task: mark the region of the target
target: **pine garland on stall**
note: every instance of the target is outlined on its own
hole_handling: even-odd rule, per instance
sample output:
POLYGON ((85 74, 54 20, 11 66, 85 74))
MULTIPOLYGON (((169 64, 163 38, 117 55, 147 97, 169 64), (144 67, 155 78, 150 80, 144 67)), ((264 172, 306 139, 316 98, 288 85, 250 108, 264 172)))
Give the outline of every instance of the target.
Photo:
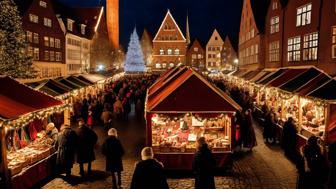
POLYGON ((13 0, 1 0, 0 3, 0 66, 0 74, 3 75, 11 76, 15 78, 31 78, 35 77, 36 73, 32 66, 32 58, 27 54, 28 45, 25 39, 25 35, 24 31, 22 27, 22 21, 16 6, 13 0))

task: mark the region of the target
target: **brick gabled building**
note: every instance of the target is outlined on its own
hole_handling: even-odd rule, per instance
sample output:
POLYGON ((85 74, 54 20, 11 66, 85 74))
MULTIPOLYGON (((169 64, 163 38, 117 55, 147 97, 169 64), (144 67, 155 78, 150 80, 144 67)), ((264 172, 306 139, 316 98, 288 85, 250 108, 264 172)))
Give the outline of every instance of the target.
POLYGON ((188 48, 187 55, 187 61, 186 65, 194 68, 197 70, 201 71, 205 71, 206 70, 205 61, 205 52, 203 48, 197 39, 195 39, 191 46, 188 48))
POLYGON ((224 42, 217 30, 215 29, 212 34, 206 46, 206 66, 208 70, 220 70, 221 66, 221 53, 224 42))
POLYGON ((186 39, 180 29, 169 10, 168 10, 166 15, 162 22, 160 27, 153 40, 153 59, 151 71, 164 71, 171 67, 173 67, 179 64, 186 64, 186 39))
POLYGON ((66 75, 65 54, 65 36, 58 19, 55 14, 53 1, 49 0, 16 0, 15 2, 22 17, 23 28, 26 34, 26 39, 29 44, 28 53, 32 55, 33 59, 33 64, 34 68, 38 71, 38 78, 46 78, 57 77, 66 75))
POLYGON ((264 34, 265 26, 265 21, 268 5, 269 7, 270 0, 244 0, 243 5, 241 17, 240 29, 239 36, 239 68, 246 69, 254 70, 259 68, 263 68, 265 63, 264 53, 265 47, 265 38, 264 34))
POLYGON ((223 70, 234 70, 236 67, 238 62, 236 50, 234 49, 230 40, 228 36, 226 36, 224 42, 222 49, 221 54, 222 65, 221 66, 223 70))
POLYGON ((276 0, 271 0, 270 5, 269 5, 266 17, 265 28, 265 68, 279 68, 282 66, 283 56, 283 43, 284 21, 284 13, 283 9, 286 5, 286 1, 276 0))
POLYGON ((145 63, 147 68, 150 68, 152 64, 152 58, 153 48, 152 39, 147 29, 144 29, 143 33, 140 40, 141 46, 143 52, 145 63))

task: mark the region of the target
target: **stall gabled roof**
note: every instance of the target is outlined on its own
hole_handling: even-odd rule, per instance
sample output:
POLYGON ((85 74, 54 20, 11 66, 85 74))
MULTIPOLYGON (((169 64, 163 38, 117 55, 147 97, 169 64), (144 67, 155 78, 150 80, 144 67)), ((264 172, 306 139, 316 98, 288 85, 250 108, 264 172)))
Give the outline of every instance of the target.
POLYGON ((308 94, 321 86, 331 80, 332 80, 329 76, 323 73, 321 73, 316 77, 298 89, 293 92, 296 93, 301 96, 304 96, 308 94))
POLYGON ((280 89, 289 92, 293 92, 303 86, 310 81, 321 74, 323 72, 321 72, 317 69, 313 67, 311 68, 310 68, 306 71, 300 75, 299 75, 295 78, 290 81, 289 81, 280 87, 280 89))
POLYGON ((30 88, 20 83, 15 80, 5 76, 6 77, 0 77, 0 118, 5 119, 14 119, 29 112, 33 112, 62 104, 62 102, 49 96, 37 91, 30 88))
POLYGON ((70 77, 66 77, 66 79, 82 87, 86 87, 91 85, 91 84, 81 80, 74 76, 68 76, 70 77))
POLYGON ((172 68, 167 71, 155 81, 155 83, 150 86, 148 90, 148 95, 150 95, 154 92, 158 90, 164 83, 168 82, 172 77, 176 77, 177 74, 180 74, 187 70, 187 67, 185 66, 179 66, 172 68))
POLYGON ((100 81, 105 80, 107 77, 104 76, 99 74, 82 74, 84 75, 80 75, 91 82, 96 83, 100 81))
POLYGON ((256 81, 256 85, 257 84, 265 85, 274 79, 278 77, 284 73, 287 69, 280 69, 270 74, 263 78, 260 78, 260 79, 256 81))
POLYGON ((166 77, 159 82, 161 83, 158 83, 153 87, 149 90, 148 91, 148 97, 150 97, 158 93, 166 86, 167 86, 177 78, 181 76, 184 72, 188 71, 188 68, 186 67, 182 67, 176 71, 172 72, 171 73, 169 77, 166 77))
POLYGON ((93 85, 95 83, 87 79, 81 75, 78 75, 76 76, 77 78, 78 79, 85 82, 91 84, 89 85, 93 85))
POLYGON ((56 80, 56 81, 61 83, 66 86, 72 89, 73 90, 81 88, 81 86, 70 81, 64 78, 59 78, 57 79, 56 80))
POLYGON ((286 71, 279 76, 267 83, 266 85, 274 87, 279 87, 292 80, 301 74, 307 71, 309 69, 287 69, 286 71))
POLYGON ((306 96, 316 98, 327 100, 334 101, 336 100, 336 80, 333 79, 328 82, 324 84, 315 90, 307 94, 306 96))
POLYGON ((40 91, 46 92, 48 94, 52 96, 56 96, 64 94, 69 92, 73 90, 69 87, 61 83, 54 80, 48 79, 50 80, 46 80, 39 85, 34 88, 40 91))
POLYGON ((266 77, 272 73, 274 72, 267 70, 263 70, 256 75, 249 79, 250 82, 256 82, 260 80, 261 80, 266 77))
POLYGON ((255 70, 251 71, 241 77, 246 80, 250 80, 251 79, 259 73, 262 71, 260 70, 255 70))
POLYGON ((186 71, 167 86, 166 86, 158 93, 150 99, 147 99, 146 107, 146 111, 153 112, 182 113, 190 112, 211 113, 230 112, 234 112, 237 110, 241 110, 241 107, 226 94, 211 84, 199 74, 192 70, 193 69, 189 69, 186 71))

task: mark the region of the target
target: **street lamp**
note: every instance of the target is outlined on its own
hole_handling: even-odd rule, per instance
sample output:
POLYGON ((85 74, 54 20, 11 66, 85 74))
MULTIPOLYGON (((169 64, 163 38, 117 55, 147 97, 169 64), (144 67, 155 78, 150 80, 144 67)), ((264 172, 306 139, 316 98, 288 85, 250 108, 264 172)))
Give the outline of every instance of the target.
POLYGON ((239 59, 238 61, 237 57, 235 60, 234 58, 234 64, 237 71, 238 69, 239 59))

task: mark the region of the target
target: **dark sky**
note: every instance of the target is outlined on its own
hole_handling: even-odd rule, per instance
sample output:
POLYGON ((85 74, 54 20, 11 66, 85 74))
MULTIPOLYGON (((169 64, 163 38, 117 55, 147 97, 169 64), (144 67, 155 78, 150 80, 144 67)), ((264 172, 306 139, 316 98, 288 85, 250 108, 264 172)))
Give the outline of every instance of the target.
MULTIPOLYGON (((228 34, 232 39, 233 43, 236 43, 238 36, 240 21, 241 9, 243 0, 120 0, 120 41, 123 46, 127 45, 131 32, 136 24, 138 32, 141 35, 144 28, 147 28, 151 35, 154 37, 168 9, 170 9, 173 16, 177 22, 181 30, 185 33, 186 16, 188 11, 189 17, 189 23, 191 38, 198 38, 204 46, 216 27, 223 39, 228 34)), ((105 0, 58 0, 72 6, 90 6, 103 5, 105 4, 105 0)))

